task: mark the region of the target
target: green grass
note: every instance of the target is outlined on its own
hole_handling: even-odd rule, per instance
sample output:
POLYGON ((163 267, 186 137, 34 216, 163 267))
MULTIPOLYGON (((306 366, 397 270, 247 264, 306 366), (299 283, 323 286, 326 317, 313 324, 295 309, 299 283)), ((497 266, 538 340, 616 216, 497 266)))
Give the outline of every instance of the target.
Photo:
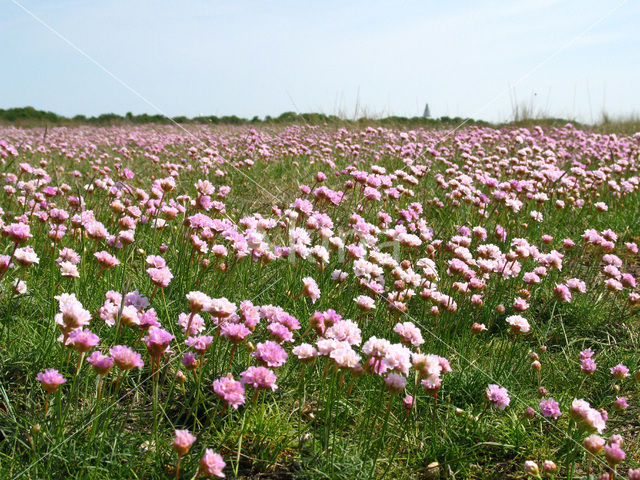
MULTIPOLYGON (((171 448, 174 428, 187 428, 198 438, 181 465, 181 478, 193 478, 205 448, 212 448, 228 462, 224 473, 231 478, 328 478, 522 478, 524 460, 554 460, 559 468, 558 478, 567 478, 571 466, 579 478, 591 466, 603 472, 602 455, 597 465, 566 436, 583 441, 570 422, 568 408, 573 398, 586 398, 592 406, 610 411, 605 437, 617 432, 624 436, 627 459, 619 471, 638 466, 638 386, 629 379, 614 383, 608 368, 623 362, 634 374, 640 367, 637 309, 631 311, 622 295, 607 293, 597 269, 602 253, 583 246, 580 237, 586 228, 612 229, 619 235, 618 246, 640 237, 640 195, 637 189, 620 200, 605 184, 585 194, 585 208, 560 210, 528 200, 517 215, 500 206, 485 220, 472 204, 447 202, 435 174, 450 176, 445 163, 426 153, 418 158, 429 165, 429 173, 421 178, 414 197, 364 203, 360 214, 375 225, 378 209, 397 217, 397 211, 418 200, 424 207, 423 217, 445 244, 461 226, 484 225, 491 235, 498 223, 508 228, 507 243, 498 243, 505 253, 512 238, 526 238, 541 249, 560 248, 563 237, 571 237, 578 246, 565 250, 563 272, 553 271, 541 285, 531 288, 530 308, 524 314, 531 324, 532 333, 513 339, 503 318, 514 313, 510 303, 523 285, 522 274, 536 267, 534 259, 523 260, 521 274, 512 279, 488 278, 483 307, 474 307, 451 287, 455 279, 445 273, 452 254, 442 247, 433 254, 440 274, 439 290, 457 298, 458 312, 443 311, 436 320, 418 294, 409 301, 407 313, 389 313, 384 297, 377 298, 377 309, 364 314, 352 299, 363 293, 348 263, 334 255, 322 271, 311 262, 230 260, 227 273, 218 269, 212 255, 210 268, 202 268, 193 252, 183 220, 196 211, 191 208, 157 234, 148 224, 138 224, 133 245, 116 253, 123 264, 101 274, 93 256, 96 246, 85 234, 68 232, 61 244, 81 254, 80 279, 61 278, 46 235, 49 226, 33 218, 31 244, 41 258, 37 266, 12 269, 0 283, 0 478, 162 479, 175 476, 176 455, 171 448), (188 371, 185 386, 176 380, 181 354, 188 350, 175 320, 190 308, 184 295, 194 289, 238 303, 249 298, 255 305, 277 304, 302 322, 293 344, 299 344, 313 312, 333 308, 344 317, 359 321, 364 341, 373 335, 398 341, 391 328, 398 321, 412 321, 421 328, 425 342, 420 351, 445 356, 454 369, 445 375, 438 400, 418 386, 412 370, 406 392, 416 397, 416 407, 408 416, 400 396, 385 392, 381 377, 338 371, 324 357, 304 367, 289 351, 289 361, 277 370, 278 390, 261 392, 254 401, 252 388, 247 388, 247 402, 237 410, 225 409, 212 390, 211 381, 230 372, 236 379, 253 361, 249 342, 241 343, 229 364, 231 344, 217 337, 196 377, 188 371), (104 379, 101 402, 97 402, 97 377, 85 362, 76 377, 77 353, 62 349, 53 317, 59 309, 53 295, 73 291, 91 314, 98 312, 107 291, 139 291, 149 298, 154 289, 145 271, 145 255, 156 253, 161 242, 170 246, 163 256, 175 277, 169 286, 155 295, 151 303, 164 327, 177 337, 157 376, 158 402, 154 407, 149 357, 137 331, 130 327, 110 328, 95 318, 89 328, 100 337, 101 352, 116 344, 130 345, 142 354, 146 367, 128 372, 117 386, 115 370, 104 379), (563 414, 558 421, 524 417, 527 407, 538 408, 541 385, 561 404, 563 414), (34 376, 46 368, 57 368, 67 379, 45 414, 45 394, 34 376), (553 295, 554 284, 574 276, 587 281, 589 293, 574 295, 570 304, 558 302, 553 295), (487 407, 484 392, 490 382, 508 388, 512 403, 505 411, 487 407), (587 379, 581 374, 577 354, 589 346, 596 352, 597 371, 587 379), (323 293, 315 305, 299 294, 305 276, 313 276, 323 293), (623 393, 631 405, 625 413, 612 412, 611 403, 623 393), (331 280, 332 270, 343 267, 351 276, 341 287, 331 280), (10 287, 16 277, 26 281, 29 293, 18 297, 10 287), (531 367, 530 352, 537 352, 542 364, 541 379, 531 367), (486 323, 488 331, 472 337, 469 330, 474 322, 486 323), (541 225, 527 216, 532 209, 544 213, 541 225), (542 247, 541 234, 553 234, 553 247, 542 247), (610 210, 599 214, 591 205, 604 200, 610 210), (447 204, 444 209, 428 203, 435 195, 447 204), (505 314, 495 311, 499 304, 507 306, 505 314), (154 418, 158 426, 156 445, 154 418)), ((225 178, 195 169, 178 173, 178 187, 164 201, 186 194, 195 196, 194 182, 205 176, 217 185, 231 185, 225 216, 235 222, 256 212, 269 217, 272 204, 283 208, 300 195, 298 184, 313 186, 316 171, 329 173, 328 186, 339 190, 345 177, 336 177, 316 148, 314 156, 289 154, 273 133, 267 140, 278 159, 257 159, 254 166, 236 169, 224 164, 225 178)), ((50 176, 58 166, 57 181, 68 183, 111 233, 117 230, 117 216, 108 209, 112 198, 103 189, 88 193, 81 188, 97 175, 91 167, 100 154, 111 168, 120 161, 137 174, 128 184, 150 191, 151 179, 167 177, 163 162, 179 163, 195 140, 186 136, 183 143, 166 141, 158 153, 160 164, 144 158, 144 150, 130 143, 131 159, 99 138, 97 154, 78 141, 77 151, 86 151, 90 160, 70 160, 55 152, 25 152, 2 166, 3 173, 17 172, 17 163, 47 161, 50 176), (83 173, 82 179, 70 175, 75 168, 83 173)), ((381 137, 365 148, 359 159, 336 151, 330 156, 339 171, 357 160, 359 169, 368 170, 373 163, 392 171, 406 167, 399 155, 385 153, 384 144, 397 141, 381 137)), ((247 137, 232 130, 209 137, 227 140, 236 150, 223 155, 230 161, 244 159, 247 137)), ((346 225, 356 202, 351 189, 340 207, 322 207, 337 225, 346 225)), ((468 139, 466 130, 443 141, 452 153, 447 160, 462 168, 467 163, 460 148, 468 139)), ((9 212, 22 213, 13 195, 0 198, 5 223, 12 222, 9 212)), ((427 254, 425 244, 416 251, 401 250, 401 258, 414 261, 427 254)), ((249 340, 254 344, 268 337, 263 320, 249 340)), ((488 139, 482 146, 492 155, 506 138, 488 139)), ((277 228, 268 237, 274 244, 287 242, 283 229, 277 228)), ((627 270, 638 272, 638 256, 624 256, 627 270)), ((638 141, 627 139, 635 148, 635 162, 626 175, 638 174, 638 141)), ((318 134, 333 146, 338 140, 329 127, 318 134)), ((49 132, 57 141, 75 133, 72 129, 49 132)), ((9 256, 14 245, 3 238, 0 248, 9 256)), ((135 134, 147 139, 153 131, 141 129, 135 134)), ((419 137, 429 142, 431 132, 420 130, 419 137)), ((575 146, 571 154, 590 156, 575 146)), ((61 208, 68 206, 64 198, 55 199, 61 208)), ((592 156, 592 169, 603 163, 592 156)), ((387 270, 387 287, 395 281, 387 270)), ((342 233, 353 239, 353 232, 345 228, 342 233)), ((207 333, 215 330, 207 317, 207 333)), ((302 137, 315 134, 303 129, 302 137)))

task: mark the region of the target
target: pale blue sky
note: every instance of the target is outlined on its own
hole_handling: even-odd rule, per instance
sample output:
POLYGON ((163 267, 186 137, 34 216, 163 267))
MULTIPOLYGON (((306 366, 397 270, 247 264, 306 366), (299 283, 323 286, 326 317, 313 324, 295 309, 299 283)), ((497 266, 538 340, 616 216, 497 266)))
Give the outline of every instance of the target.
MULTIPOLYGON (((97 0, 16 0, 167 114, 193 116, 201 114, 252 116, 277 115, 285 111, 354 115, 357 103, 367 115, 420 115, 427 101, 433 116, 468 116, 490 120, 510 119, 513 103, 525 103, 542 113, 587 121, 599 119, 604 108, 610 115, 640 114, 640 1, 597 0, 467 1, 313 1, 97 0)), ((0 108, 30 105, 65 115, 156 111, 29 16, 10 0, 0 0, 0 108)))

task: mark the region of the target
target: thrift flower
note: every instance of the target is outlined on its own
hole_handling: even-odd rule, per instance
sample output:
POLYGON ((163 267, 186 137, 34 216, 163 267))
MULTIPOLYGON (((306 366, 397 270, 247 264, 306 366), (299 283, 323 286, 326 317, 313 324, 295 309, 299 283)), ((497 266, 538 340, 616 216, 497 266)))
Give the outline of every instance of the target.
POLYGON ((81 329, 75 330, 70 332, 68 337, 67 344, 71 346, 77 350, 82 353, 86 353, 94 347, 99 343, 99 337, 87 329, 81 329))
POLYGON ((141 356, 130 348, 123 345, 116 345, 109 350, 110 355, 112 356, 116 365, 122 370, 129 370, 138 367, 140 368, 144 366, 141 356))
POLYGON ((114 359, 107 355, 105 355, 98 351, 94 351, 87 359, 87 362, 91 364, 95 372, 100 375, 106 375, 110 371, 114 364, 114 359))
POLYGON ((153 326, 149 327, 149 328, 146 336, 142 338, 146 345, 150 356, 154 358, 158 358, 168 351, 170 342, 175 338, 171 333, 159 327, 153 326))
POLYGON ((195 441, 196 437, 187 430, 175 430, 175 438, 173 444, 173 448, 176 453, 180 456, 186 455, 189 451, 192 445, 195 441))
POLYGON ((561 416, 561 413, 558 402, 551 398, 541 400, 539 405, 542 413, 545 417, 552 418, 555 420, 561 416))
POLYGON ((510 404, 510 400, 507 389, 495 384, 490 384, 487 388, 485 392, 486 397, 492 405, 502 410, 504 410, 510 404))
POLYGON ((278 367, 283 365, 287 361, 288 356, 285 350, 277 343, 273 341, 265 341, 267 342, 257 344, 256 351, 251 354, 260 362, 269 367, 278 367))
POLYGON ((506 322, 510 324, 512 332, 517 333, 515 334, 522 333, 528 333, 530 330, 530 326, 528 321, 523 317, 519 315, 513 315, 506 318, 506 322))
POLYGON ((621 380, 629 376, 630 376, 629 370, 626 366, 622 364, 615 365, 617 366, 611 368, 610 371, 613 376, 616 380, 621 380))
POLYGON ((310 298, 313 304, 320 298, 321 294, 320 290, 317 284, 313 278, 309 277, 302 278, 303 286, 303 291, 304 295, 310 298))
POLYGON ((207 476, 216 476, 222 478, 226 477, 222 471, 226 465, 222 458, 219 454, 215 453, 210 449, 206 449, 205 453, 200 461, 200 465, 199 474, 207 476))
POLYGON ((213 390, 218 396, 234 409, 238 409, 239 406, 245 403, 245 390, 242 383, 233 379, 231 375, 219 378, 213 382, 213 390))
POLYGON ((46 392, 50 393, 54 393, 58 391, 60 385, 64 384, 67 380, 55 369, 48 369, 43 372, 41 372, 36 375, 36 380, 40 381, 42 387, 46 392))
POLYGON ((275 390, 278 388, 275 382, 277 378, 273 372, 267 368, 259 366, 250 366, 248 369, 241 373, 241 382, 246 385, 250 385, 255 388, 260 389, 268 389, 275 390))
POLYGON ((623 462, 626 458, 626 454, 617 443, 613 443, 604 447, 604 451, 607 462, 612 469, 618 464, 623 462))

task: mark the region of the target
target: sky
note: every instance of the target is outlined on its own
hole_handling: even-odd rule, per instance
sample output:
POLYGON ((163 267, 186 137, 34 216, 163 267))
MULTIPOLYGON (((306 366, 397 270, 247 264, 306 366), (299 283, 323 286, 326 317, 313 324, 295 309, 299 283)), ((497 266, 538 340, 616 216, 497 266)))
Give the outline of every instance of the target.
POLYGON ((68 116, 126 112, 194 116, 201 115, 276 116, 284 112, 317 112, 347 117, 420 116, 428 102, 432 116, 467 117, 492 121, 509 121, 518 107, 527 109, 535 115, 561 117, 586 122, 600 121, 603 111, 614 118, 640 114, 640 2, 633 0, 429 1, 327 0, 323 1, 103 0, 0 0, 0 108, 31 106, 68 116))

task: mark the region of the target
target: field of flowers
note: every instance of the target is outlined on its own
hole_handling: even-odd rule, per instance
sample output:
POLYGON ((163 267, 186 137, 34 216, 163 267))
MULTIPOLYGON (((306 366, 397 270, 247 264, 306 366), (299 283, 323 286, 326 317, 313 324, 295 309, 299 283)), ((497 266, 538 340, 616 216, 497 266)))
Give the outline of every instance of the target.
POLYGON ((573 128, 469 128, 458 131, 320 127, 190 127, 146 126, 27 129, 0 126, 0 477, 9 479, 312 478, 640 478, 640 293, 636 285, 640 269, 640 135, 603 135, 573 128))

